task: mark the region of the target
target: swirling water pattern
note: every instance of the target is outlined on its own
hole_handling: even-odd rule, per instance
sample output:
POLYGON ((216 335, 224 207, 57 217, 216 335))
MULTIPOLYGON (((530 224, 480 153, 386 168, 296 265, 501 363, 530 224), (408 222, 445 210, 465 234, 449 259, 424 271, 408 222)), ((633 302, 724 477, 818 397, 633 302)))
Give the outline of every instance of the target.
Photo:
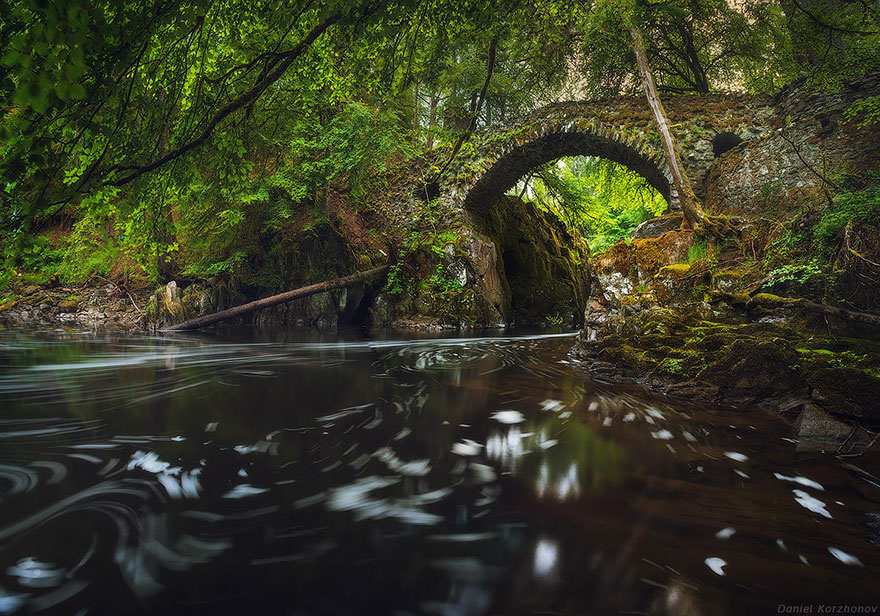
POLYGON ((635 388, 594 383, 566 357, 571 334, 388 340, 290 334, 287 340, 256 341, 247 335, 154 337, 0 333, 0 614, 248 613, 337 614, 653 613, 736 614, 783 603, 880 601, 872 572, 880 561, 875 529, 880 493, 868 474, 853 474, 832 460, 797 457, 785 423, 758 410, 706 408, 654 399, 635 388))

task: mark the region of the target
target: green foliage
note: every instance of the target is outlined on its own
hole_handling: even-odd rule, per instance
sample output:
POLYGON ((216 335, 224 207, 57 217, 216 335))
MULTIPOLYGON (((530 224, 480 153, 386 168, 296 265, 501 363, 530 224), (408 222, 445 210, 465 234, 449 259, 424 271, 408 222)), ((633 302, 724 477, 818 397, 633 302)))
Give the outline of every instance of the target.
POLYGON ((721 0, 674 0, 667 2, 636 2, 632 0, 591 0, 589 13, 585 15, 587 35, 583 40, 577 61, 584 75, 583 86, 588 92, 598 95, 637 94, 640 81, 633 56, 628 28, 635 25, 644 38, 648 60, 660 91, 670 93, 702 93, 727 88, 734 83, 754 91, 771 92, 793 79, 797 72, 792 59, 790 39, 783 10, 779 4, 766 0, 748 0, 732 3, 721 0))
POLYGON ((880 226, 880 186, 857 192, 845 192, 837 195, 831 204, 824 209, 814 231, 815 238, 825 247, 833 246, 840 240, 847 225, 880 226))
POLYGON ((28 276, 28 282, 36 284, 44 284, 54 275, 64 255, 64 250, 54 247, 47 236, 42 235, 34 238, 24 246, 15 251, 9 251, 4 254, 4 259, 0 268, 0 288, 6 287, 16 274, 19 269, 28 276))
MULTIPOLYGON (((795 62, 808 76, 808 83, 811 87, 827 90, 836 90, 849 81, 859 78, 875 70, 880 63, 880 7, 875 3, 848 2, 828 3, 815 0, 804 0, 787 6, 792 52, 795 62)), ((851 112, 857 112, 861 109, 868 112, 867 123, 876 120, 877 101, 858 102, 851 112)))
POLYGON ((826 275, 826 266, 818 260, 814 259, 807 263, 797 263, 784 265, 769 271, 766 284, 770 286, 790 282, 795 282, 801 285, 805 285, 825 277, 826 275))
POLYGON ((433 236, 429 244, 431 252, 440 257, 444 256, 446 246, 457 243, 457 237, 452 231, 445 231, 433 236))
POLYGON ((693 263, 705 259, 708 253, 708 248, 706 240, 702 238, 697 238, 694 242, 688 249, 688 263, 693 263))
POLYGON ((69 284, 76 284, 84 282, 93 274, 104 276, 108 274, 116 257, 118 248, 115 244, 105 225, 100 224, 90 216, 86 216, 76 223, 65 248, 63 257, 58 265, 56 272, 62 282, 69 284))
POLYGON ((394 263, 389 269, 385 285, 382 291, 393 296, 398 296, 404 293, 406 286, 406 282, 402 271, 402 267, 401 263, 394 263))
POLYGON ((426 285, 440 295, 441 299, 453 296, 464 289, 459 281, 449 275, 448 270, 445 264, 441 262, 436 265, 434 272, 430 278, 426 281, 426 285))
MULTIPOLYGON (((282 284, 286 269, 267 264, 289 247, 294 235, 316 229, 329 219, 325 198, 329 186, 347 186, 356 206, 389 168, 434 147, 447 148, 473 120, 477 128, 511 119, 563 94, 616 93, 637 87, 627 28, 635 23, 643 33, 658 84, 665 92, 703 92, 720 87, 772 91, 793 77, 805 49, 824 52, 813 82, 829 88, 878 65, 876 10, 867 4, 804 5, 815 13, 795 12, 787 23, 779 5, 768 1, 679 0, 643 3, 628 0, 535 0, 526 4, 464 3, 447 0, 371 2, 194 1, 94 3, 81 0, 0 0, 0 240, 4 247, 0 284, 21 273, 44 282, 55 276, 71 284, 116 271, 157 282, 171 277, 247 276, 258 285, 282 284), (481 109, 476 104, 486 76, 489 41, 497 41, 497 58, 481 109)), ((559 216, 597 251, 625 238, 638 223, 665 210, 665 201, 638 177, 605 161, 571 159, 539 170, 530 180, 527 196, 559 216)), ((817 241, 834 243, 847 219, 871 225, 873 208, 864 196, 837 199, 817 230, 817 241)), ((418 224, 429 233, 409 239, 438 256, 454 239, 437 235, 446 214, 430 203, 418 224)), ((863 127, 878 120, 876 97, 857 102, 848 112, 863 127)), ((466 142, 460 155, 470 156, 474 144, 466 142)))
POLYGON ((666 201, 642 177, 620 165, 604 159, 580 157, 559 160, 540 169, 510 192, 533 199, 540 207, 557 215, 569 229, 587 238, 592 252, 599 252, 629 236, 633 229, 646 220, 663 213, 667 207, 666 201))
POLYGON ((845 111, 844 116, 847 122, 858 120, 857 127, 861 129, 867 128, 875 124, 880 123, 880 95, 875 95, 856 101, 845 111))
POLYGON ((764 269, 769 273, 764 286, 793 285, 796 293, 821 299, 830 295, 838 296, 846 286, 846 293, 852 297, 854 282, 847 277, 846 260, 840 260, 848 241, 854 241, 865 232, 880 227, 880 189, 875 172, 864 172, 857 182, 846 180, 852 190, 841 192, 835 195, 832 202, 820 205, 807 203, 802 213, 788 222, 784 231, 770 243, 764 258, 764 269))
POLYGON ((195 263, 186 267, 182 272, 184 276, 192 278, 203 278, 223 276, 230 276, 238 273, 246 262, 247 253, 243 250, 237 250, 225 259, 208 264, 195 263))

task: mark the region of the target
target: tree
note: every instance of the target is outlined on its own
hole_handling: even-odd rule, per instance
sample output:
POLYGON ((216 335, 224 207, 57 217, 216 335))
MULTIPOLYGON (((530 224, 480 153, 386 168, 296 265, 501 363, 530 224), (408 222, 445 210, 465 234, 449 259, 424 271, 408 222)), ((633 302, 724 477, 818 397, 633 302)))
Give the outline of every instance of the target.
POLYGON ((704 221, 704 217, 691 187, 689 178, 681 162, 663 105, 647 58, 646 47, 639 25, 643 21, 642 16, 645 9, 639 6, 635 0, 603 0, 593 4, 590 16, 593 30, 601 32, 612 30, 616 32, 626 32, 630 40, 629 45, 634 56, 642 90, 645 95, 659 134, 664 153, 683 215, 683 226, 692 227, 704 221))
POLYGON ((693 227, 703 220, 703 216, 696 198, 691 187, 689 178, 681 163, 676 146, 674 137, 670 129, 669 124, 648 63, 643 41, 640 31, 630 22, 629 27, 643 88, 654 119, 659 131, 664 152, 683 214, 683 225, 693 227))
MULTIPOLYGON (((774 0, 745 0, 731 4, 725 0, 670 0, 665 2, 635 3, 632 8, 638 11, 638 26, 643 38, 645 50, 658 90, 665 94, 697 94, 736 87, 769 92, 793 78, 784 16, 774 0)), ((584 88, 592 94, 603 95, 633 92, 641 86, 637 68, 631 60, 631 38, 626 30, 609 23, 607 28, 592 31, 581 49, 580 65, 585 74, 584 88)), ((600 5, 591 5, 589 10, 603 13, 600 5)))

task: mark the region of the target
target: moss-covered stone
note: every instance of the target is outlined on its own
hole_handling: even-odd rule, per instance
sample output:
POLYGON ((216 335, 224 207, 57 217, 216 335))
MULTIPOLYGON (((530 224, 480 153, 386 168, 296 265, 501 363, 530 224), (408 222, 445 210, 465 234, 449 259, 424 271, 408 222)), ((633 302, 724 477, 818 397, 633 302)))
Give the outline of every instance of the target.
POLYGON ((674 230, 655 238, 633 240, 631 245, 641 280, 648 280, 656 276, 661 268, 686 262, 688 257, 688 251, 694 242, 694 233, 689 231, 674 230))
POLYGON ((81 297, 73 295, 66 297, 57 304, 59 309, 66 311, 73 311, 77 309, 82 301, 81 297))
POLYGON ((661 267, 655 278, 661 278, 680 279, 687 276, 691 269, 691 265, 687 263, 681 263, 677 264, 674 264, 661 267))
POLYGON ((764 340, 749 338, 740 338, 716 351, 716 357, 699 376, 722 384, 730 389, 755 397, 793 390, 798 387, 801 377, 797 370, 797 353, 783 340, 764 340))
POLYGON ((844 367, 827 367, 811 372, 807 377, 807 382, 812 389, 811 396, 837 414, 852 416, 872 424, 880 424, 880 378, 874 377, 859 369, 844 367))
POLYGON ((509 321, 541 325, 559 319, 567 323, 580 323, 589 291, 589 247, 584 239, 568 232, 560 220, 550 213, 539 210, 532 204, 513 197, 502 197, 483 219, 476 221, 477 227, 490 238, 496 247, 498 271, 509 294, 509 321))

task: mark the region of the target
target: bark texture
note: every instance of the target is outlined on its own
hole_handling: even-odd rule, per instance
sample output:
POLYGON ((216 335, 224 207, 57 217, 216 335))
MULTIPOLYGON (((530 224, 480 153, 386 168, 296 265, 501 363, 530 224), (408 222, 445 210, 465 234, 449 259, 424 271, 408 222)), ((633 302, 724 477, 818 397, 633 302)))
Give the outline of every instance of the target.
POLYGON ((688 177, 682 166, 676 149, 674 137, 669 127, 669 123, 655 84, 648 62, 643 39, 640 32, 636 28, 631 26, 630 31, 643 87, 654 119, 658 127, 664 152, 667 160, 684 218, 683 226, 691 228, 702 221, 702 216, 688 177))
POLYGON ((355 284, 371 280, 387 273, 389 266, 385 265, 347 276, 285 292, 280 294, 257 300, 212 314, 199 317, 165 328, 164 331, 183 331, 194 330, 226 320, 251 313, 261 309, 335 289, 351 286, 355 284))

